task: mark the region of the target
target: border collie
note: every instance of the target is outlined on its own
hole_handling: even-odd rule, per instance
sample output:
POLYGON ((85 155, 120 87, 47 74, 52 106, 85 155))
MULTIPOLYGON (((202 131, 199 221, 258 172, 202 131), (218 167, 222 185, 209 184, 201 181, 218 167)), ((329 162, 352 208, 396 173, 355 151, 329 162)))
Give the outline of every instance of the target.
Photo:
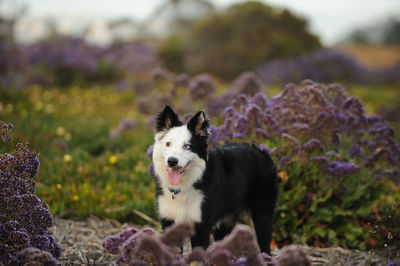
POLYGON ((211 232, 215 240, 219 240, 231 232, 237 219, 242 212, 246 212, 251 216, 254 226, 258 243, 261 250, 270 254, 270 243, 271 239, 274 213, 278 195, 276 169, 269 155, 265 152, 260 150, 255 145, 240 144, 225 146, 214 149, 208 150, 207 139, 209 135, 210 122, 204 111, 198 111, 187 124, 183 124, 171 107, 166 106, 156 119, 156 130, 153 154, 154 177, 156 185, 156 201, 159 215, 163 229, 175 223, 186 221, 194 223, 195 229, 195 234, 191 239, 192 247, 199 246, 208 248, 211 232))

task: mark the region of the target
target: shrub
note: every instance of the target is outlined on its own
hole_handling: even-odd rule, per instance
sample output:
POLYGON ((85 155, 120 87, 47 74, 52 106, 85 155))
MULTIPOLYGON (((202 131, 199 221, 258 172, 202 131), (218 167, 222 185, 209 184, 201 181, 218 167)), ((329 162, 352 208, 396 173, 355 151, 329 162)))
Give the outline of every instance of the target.
POLYGON ((233 5, 224 12, 217 13, 200 21, 183 40, 185 69, 193 73, 210 72, 221 78, 228 79, 232 78, 244 71, 252 69, 266 61, 273 58, 293 56, 312 51, 321 47, 319 39, 308 31, 306 20, 295 16, 287 10, 280 11, 262 3, 253 1, 233 5))
POLYGON ((158 49, 158 55, 160 58, 165 64, 168 69, 174 72, 178 73, 184 71, 184 49, 182 41, 178 35, 171 35, 171 36, 165 39, 162 43, 158 49))
POLYGON ((147 45, 139 43, 115 43, 106 47, 99 47, 87 44, 81 39, 55 39, 53 40, 45 40, 29 45, 25 46, 13 44, 0 40, 0 53, 6 55, 5 60, 0 61, 0 88, 16 87, 20 89, 29 84, 37 84, 46 87, 54 86, 67 87, 72 85, 87 86, 99 83, 106 83, 115 82, 128 75, 146 72, 159 65, 156 53, 154 49, 147 45))
MULTIPOLYGON (((385 234, 379 235, 371 233, 371 226, 378 223, 373 209, 379 207, 379 212, 383 213, 387 207, 394 203, 394 194, 399 188, 398 184, 400 149, 394 138, 394 132, 387 122, 375 115, 366 115, 359 99, 345 96, 343 88, 335 84, 326 86, 310 81, 304 81, 301 86, 287 85, 279 95, 270 99, 260 92, 253 96, 239 95, 224 110, 222 126, 211 128, 210 142, 213 146, 230 142, 250 142, 259 145, 271 153, 280 170, 279 176, 281 180, 281 193, 277 216, 276 240, 281 243, 301 242, 316 245, 337 245, 365 249, 367 240, 374 237, 380 244, 385 234)), ((391 234, 399 235, 396 228, 391 234)), ((398 215, 390 220, 399 220, 398 215)))
POLYGON ((256 71, 260 76, 264 83, 271 84, 278 84, 292 82, 299 82, 305 79, 311 79, 320 82, 336 82, 340 81, 345 82, 369 82, 373 81, 370 71, 364 67, 355 59, 350 56, 338 51, 331 49, 325 49, 323 50, 317 51, 309 55, 303 55, 289 59, 278 59, 269 61, 259 67, 256 71))
MULTIPOLYGON (((0 155, 0 264, 11 265, 15 265, 19 263, 31 261, 35 258, 39 261, 48 262, 46 265, 53 265, 58 264, 52 256, 57 258, 61 256, 62 251, 60 247, 55 241, 53 237, 48 234, 48 228, 53 225, 53 219, 46 204, 34 194, 35 190, 35 177, 37 174, 39 166, 39 161, 35 152, 30 150, 22 144, 18 144, 14 153, 0 155)), ((9 140, 7 133, 11 130, 13 126, 0 121, 0 134, 2 140, 9 140)))

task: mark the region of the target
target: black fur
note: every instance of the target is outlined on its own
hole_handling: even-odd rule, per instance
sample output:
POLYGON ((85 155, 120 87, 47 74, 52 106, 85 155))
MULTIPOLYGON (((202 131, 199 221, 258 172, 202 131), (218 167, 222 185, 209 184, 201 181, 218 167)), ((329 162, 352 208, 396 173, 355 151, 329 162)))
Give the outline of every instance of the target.
POLYGON ((158 114, 156 121, 156 132, 161 131, 165 129, 170 129, 170 128, 183 125, 183 123, 179 120, 178 116, 169 105, 168 107, 168 105, 164 107, 163 111, 158 114), (169 121, 168 123, 166 122, 169 121))
MULTIPOLYGON (((224 217, 237 216, 243 211, 247 211, 252 218, 255 228, 259 246, 262 251, 270 252, 269 246, 272 234, 273 218, 278 195, 278 191, 276 174, 276 170, 271 159, 267 153, 261 151, 253 146, 243 144, 241 145, 236 145, 226 146, 211 150, 209 154, 206 166, 206 170, 201 181, 195 184, 195 188, 201 190, 205 195, 205 200, 202 207, 202 224, 196 224, 196 234, 192 240, 193 246, 208 246, 209 242, 208 236, 213 228, 214 224, 224 217)), ((233 228, 230 224, 222 225, 226 233, 217 232, 219 240, 233 228)))
MULTIPOLYGON (((201 222, 195 224, 195 234, 191 240, 193 247, 198 246, 208 247, 210 241, 209 237, 212 232, 216 240, 222 239, 225 235, 229 234, 235 224, 235 220, 243 212, 249 213, 253 221, 259 246, 262 251, 270 253, 270 243, 272 234, 273 218, 278 196, 278 189, 276 169, 270 156, 253 145, 243 144, 236 144, 221 147, 208 151, 207 144, 209 122, 204 112, 199 111, 186 126, 192 132, 191 151, 199 155, 199 157, 206 161, 206 168, 201 179, 194 184, 194 188, 200 190, 205 196, 201 208, 201 222), (199 127, 204 134, 195 134, 200 115, 204 115, 203 124, 199 127), (218 227, 214 226, 226 217, 235 219, 229 223, 223 223, 218 227)), ((171 225, 174 221, 163 219, 161 221, 163 229, 171 225)), ((160 183, 156 181, 156 198, 162 194, 160 183)), ((163 122, 159 120, 165 116, 160 114, 157 124, 157 130, 164 130, 158 128, 163 122)), ((171 114, 168 108, 167 113, 171 114)))

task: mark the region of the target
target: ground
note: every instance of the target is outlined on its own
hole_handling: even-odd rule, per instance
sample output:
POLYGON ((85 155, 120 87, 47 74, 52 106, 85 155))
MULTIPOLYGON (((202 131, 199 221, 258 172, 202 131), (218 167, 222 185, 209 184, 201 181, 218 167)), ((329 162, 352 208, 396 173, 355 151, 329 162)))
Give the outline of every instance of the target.
MULTIPOLYGON (((134 225, 125 223, 122 224, 115 220, 108 219, 102 220, 94 216, 82 221, 59 219, 55 218, 55 224, 50 230, 63 249, 63 255, 59 260, 64 265, 114 265, 113 261, 117 257, 106 254, 102 246, 102 242, 107 236, 115 234, 134 225)), ((395 259, 400 257, 400 252, 393 249, 376 252, 364 252, 357 250, 344 249, 339 247, 329 248, 317 248, 306 246, 302 246, 310 257, 312 264, 316 266, 329 265, 341 266, 350 265, 385 265, 395 259)), ((277 248, 272 251, 273 256, 279 254, 280 250, 277 248)))

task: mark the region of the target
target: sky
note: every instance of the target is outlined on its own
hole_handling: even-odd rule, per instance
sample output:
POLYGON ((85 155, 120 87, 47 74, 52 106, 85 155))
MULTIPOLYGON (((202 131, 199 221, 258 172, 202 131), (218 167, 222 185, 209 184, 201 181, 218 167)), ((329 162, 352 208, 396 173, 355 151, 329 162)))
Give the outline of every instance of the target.
MULTIPOLYGON (((324 44, 331 45, 340 40, 355 28, 366 26, 371 26, 390 17, 395 17, 400 18, 400 0, 337 0, 333 1, 313 0, 260 0, 275 7, 287 8, 296 14, 306 18, 310 24, 310 30, 320 36, 324 44)), ((137 21, 143 20, 149 17, 157 6, 165 2, 164 0, 67 0, 0 0, 0 5, 1 11, 6 12, 12 7, 9 7, 16 4, 28 7, 25 15, 37 18, 46 18, 50 17, 54 18, 71 17, 84 18, 87 20, 124 18, 130 18, 137 21)), ((213 0, 211 1, 217 8, 221 9, 235 3, 244 1, 232 0, 213 0)))

